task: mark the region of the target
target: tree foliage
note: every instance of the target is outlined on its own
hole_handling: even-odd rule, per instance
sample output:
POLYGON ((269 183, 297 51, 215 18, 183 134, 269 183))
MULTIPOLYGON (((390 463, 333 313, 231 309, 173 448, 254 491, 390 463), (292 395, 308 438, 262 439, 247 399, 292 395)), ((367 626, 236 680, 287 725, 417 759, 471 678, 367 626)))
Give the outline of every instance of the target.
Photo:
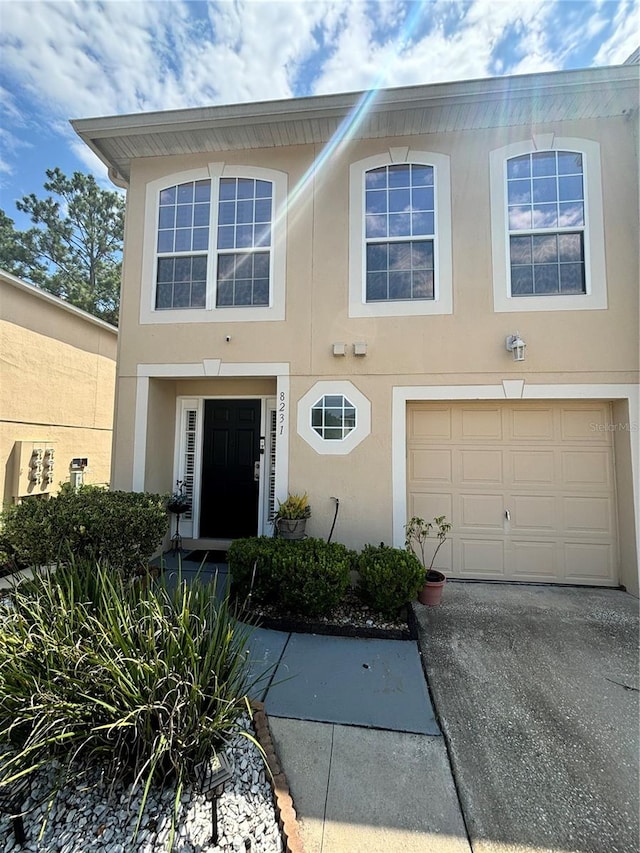
POLYGON ((9 252, 13 244, 16 254, 13 263, 8 258, 9 271, 22 276, 33 283, 106 321, 117 324, 118 318, 122 244, 124 223, 124 199, 116 192, 101 189, 92 175, 76 172, 69 178, 58 167, 46 171, 47 180, 43 189, 50 194, 41 199, 32 193, 16 202, 18 210, 28 215, 35 227, 23 232, 12 230, 12 222, 4 213, 0 221, 3 255, 6 242, 9 252))
POLYGON ((15 229, 14 222, 4 211, 0 209, 0 269, 21 278, 29 278, 32 271, 39 266, 36 258, 28 242, 24 239, 24 235, 15 229))

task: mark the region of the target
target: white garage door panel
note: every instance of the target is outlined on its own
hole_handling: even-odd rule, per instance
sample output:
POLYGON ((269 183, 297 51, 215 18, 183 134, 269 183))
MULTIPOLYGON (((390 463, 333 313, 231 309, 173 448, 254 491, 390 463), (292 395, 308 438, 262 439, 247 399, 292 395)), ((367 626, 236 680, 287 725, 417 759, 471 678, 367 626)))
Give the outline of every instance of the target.
POLYGON ((461 465, 460 483, 465 484, 501 484, 504 478, 503 467, 503 452, 499 449, 466 449, 459 448, 458 452, 461 465))
POLYGON ((511 495, 507 502, 511 507, 511 530, 516 532, 533 531, 554 533, 557 525, 557 503, 555 495, 520 495, 511 495))
POLYGON ((411 452, 410 466, 413 471, 415 479, 421 480, 425 483, 432 482, 442 483, 451 485, 452 481, 452 452, 446 449, 442 450, 432 450, 422 449, 411 452))
POLYGON ((557 558, 558 543, 554 540, 533 542, 528 540, 520 540, 512 537, 511 543, 514 579, 525 581, 552 582, 556 579, 559 572, 557 558))
POLYGON ((612 585, 617 584, 616 516, 612 435, 609 403, 528 401, 520 403, 416 403, 408 405, 408 513, 429 519, 444 514, 453 522, 450 550, 441 549, 436 565, 453 576, 466 577, 612 585))
POLYGON ((567 582, 599 584, 602 578, 603 567, 608 565, 612 574, 614 570, 614 549, 612 545, 591 543, 570 542, 565 544, 565 550, 564 555, 565 559, 564 574, 567 582))
POLYGON ((603 450, 574 450, 562 452, 562 468, 564 482, 570 485, 591 486, 608 489, 612 486, 612 469, 610 452, 603 450))
POLYGON ((515 450, 510 453, 511 473, 511 479, 514 486, 525 488, 531 486, 549 486, 554 482, 555 456, 553 450, 541 451, 535 451, 515 450))
POLYGON ((489 579, 503 579, 505 575, 504 543, 502 539, 483 539, 479 538, 467 539, 463 536, 460 541, 461 575, 469 577, 485 577, 489 579))
POLYGON ((460 495, 461 521, 461 529, 467 528, 476 529, 482 528, 486 530, 497 529, 502 532, 504 512, 502 496, 498 495, 467 495, 460 495))
POLYGON ((568 532, 575 533, 586 533, 595 532, 604 534, 610 537, 614 537, 614 520, 612 502, 605 497, 581 496, 570 496, 564 498, 564 511, 565 527, 568 532))

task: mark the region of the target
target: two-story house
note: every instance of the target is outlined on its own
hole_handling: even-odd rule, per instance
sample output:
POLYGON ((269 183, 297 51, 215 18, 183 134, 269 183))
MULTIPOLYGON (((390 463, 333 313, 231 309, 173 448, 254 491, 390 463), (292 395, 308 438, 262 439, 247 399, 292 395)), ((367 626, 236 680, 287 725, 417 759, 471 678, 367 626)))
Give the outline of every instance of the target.
POLYGON ((340 499, 334 538, 354 547, 382 540, 402 547, 408 517, 446 515, 454 527, 438 563, 452 577, 626 586, 638 592, 639 479, 638 65, 623 66, 74 121, 72 126, 109 168, 114 183, 128 188, 112 485, 117 488, 167 490, 184 480, 194 503, 182 531, 196 547, 223 547, 234 537, 268 532, 275 499, 307 490, 313 508, 308 533, 327 537, 340 499))

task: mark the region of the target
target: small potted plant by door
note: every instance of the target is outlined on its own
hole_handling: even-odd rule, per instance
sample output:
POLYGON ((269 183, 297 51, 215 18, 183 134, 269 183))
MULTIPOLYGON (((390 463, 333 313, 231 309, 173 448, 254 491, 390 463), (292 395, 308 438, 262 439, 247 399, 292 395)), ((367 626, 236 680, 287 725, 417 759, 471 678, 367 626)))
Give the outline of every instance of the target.
POLYGON ((305 536, 306 522, 311 513, 307 493, 299 494, 289 494, 284 502, 278 501, 278 507, 275 517, 275 525, 278 535, 282 538, 292 540, 302 540, 305 536))
POLYGON ((179 531, 180 519, 181 515, 186 512, 191 508, 191 501, 186 492, 184 481, 177 481, 176 486, 176 491, 167 498, 166 505, 167 510, 176 516, 176 524, 175 533, 172 537, 172 550, 176 551, 180 551, 182 547, 182 538, 179 531))
POLYGON ((419 517, 412 517, 405 527, 406 538, 404 546, 418 556, 425 570, 425 582, 418 594, 418 600, 421 604, 432 606, 439 604, 447 577, 440 571, 433 568, 436 557, 445 540, 451 528, 451 524, 447 522, 445 516, 439 516, 428 522, 419 517), (428 567, 426 563, 425 551, 426 543, 433 531, 438 541, 428 567))

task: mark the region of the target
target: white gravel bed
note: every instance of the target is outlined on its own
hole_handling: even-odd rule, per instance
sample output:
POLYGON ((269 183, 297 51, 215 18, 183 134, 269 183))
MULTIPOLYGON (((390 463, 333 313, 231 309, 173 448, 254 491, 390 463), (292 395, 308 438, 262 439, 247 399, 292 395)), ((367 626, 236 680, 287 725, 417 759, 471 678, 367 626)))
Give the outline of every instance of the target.
MULTIPOLYGON (((0 853, 122 853, 167 853, 175 791, 172 786, 150 791, 138 836, 133 838, 142 793, 139 789, 131 796, 131 787, 117 791, 109 798, 104 790, 69 783, 57 796, 46 820, 48 804, 41 805, 28 812, 23 821, 28 842, 21 847, 15 840, 10 820, 5 814, 0 816, 0 853)), ((232 780, 226 783, 223 794, 218 802, 218 845, 212 844, 212 805, 204 796, 184 790, 172 850, 187 853, 281 853, 283 846, 275 814, 272 792, 263 758, 257 747, 245 737, 238 734, 224 752, 235 771, 232 780)), ((44 772, 33 785, 29 803, 37 802, 44 792, 47 779, 44 772)), ((241 724, 248 729, 252 726, 246 715, 241 724)))

